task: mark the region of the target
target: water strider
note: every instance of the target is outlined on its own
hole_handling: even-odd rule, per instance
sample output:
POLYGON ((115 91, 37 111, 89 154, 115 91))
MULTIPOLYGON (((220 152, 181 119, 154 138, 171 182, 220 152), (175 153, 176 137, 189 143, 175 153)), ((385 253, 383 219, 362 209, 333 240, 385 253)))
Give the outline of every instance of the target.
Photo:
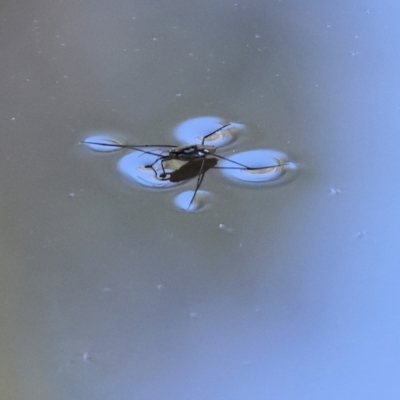
MULTIPOLYGON (((275 180, 284 173, 286 168, 293 165, 283 157, 281 153, 276 153, 280 156, 267 156, 272 160, 269 165, 250 166, 237 160, 240 153, 234 155, 235 160, 217 154, 217 147, 204 144, 221 134, 223 130, 232 124, 228 123, 222 125, 217 129, 201 138, 201 144, 163 145, 134 145, 118 143, 112 140, 87 140, 80 142, 98 150, 102 147, 109 147, 111 151, 124 148, 136 151, 148 157, 149 162, 142 162, 135 166, 140 172, 152 170, 154 182, 168 182, 175 184, 197 178, 195 189, 187 208, 189 211, 203 181, 205 173, 212 168, 236 172, 231 177, 238 180, 257 182, 275 180), (248 176, 237 176, 238 173, 244 173, 248 176), (258 174, 259 178, 252 178, 258 174)), ((161 187, 157 184, 153 185, 143 181, 143 177, 138 176, 134 177, 145 185, 161 187)))

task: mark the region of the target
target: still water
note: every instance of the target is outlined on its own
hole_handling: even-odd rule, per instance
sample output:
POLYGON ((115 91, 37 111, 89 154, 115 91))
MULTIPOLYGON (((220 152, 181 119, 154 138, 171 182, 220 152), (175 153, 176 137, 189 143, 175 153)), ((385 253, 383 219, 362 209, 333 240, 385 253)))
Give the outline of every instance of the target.
POLYGON ((396 399, 398 394, 399 260, 398 244, 399 190, 393 172, 397 159, 399 110, 397 30, 399 9, 395 2, 261 1, 153 1, 53 2, 42 0, 33 3, 6 1, 2 4, 0 80, 2 85, 1 108, 1 223, 0 398, 53 400, 98 399, 396 399), (259 149, 263 158, 290 160, 294 169, 268 183, 250 182, 209 168, 198 193, 206 205, 199 213, 178 210, 192 195, 197 180, 159 190, 133 181, 120 166, 133 154, 124 150, 97 151, 79 142, 91 137, 138 145, 194 143, 208 132, 203 130, 188 140, 180 136, 194 119, 211 115, 233 123, 242 133, 237 140, 223 144, 222 156, 250 164, 259 149))

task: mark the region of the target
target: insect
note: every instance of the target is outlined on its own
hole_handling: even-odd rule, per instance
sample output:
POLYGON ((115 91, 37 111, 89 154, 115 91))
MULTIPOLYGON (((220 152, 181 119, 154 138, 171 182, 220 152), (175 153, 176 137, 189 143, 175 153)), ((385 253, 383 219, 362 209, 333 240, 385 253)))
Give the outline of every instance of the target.
POLYGON ((240 170, 250 173, 259 174, 264 173, 270 169, 283 168, 289 162, 276 159, 277 163, 273 165, 252 167, 238 161, 217 154, 217 147, 205 144, 206 140, 211 140, 213 136, 231 125, 231 123, 227 123, 203 137, 200 144, 168 145, 137 145, 110 143, 104 143, 87 140, 80 143, 98 146, 106 146, 118 148, 125 148, 138 151, 144 154, 150 155, 155 157, 154 161, 141 167, 152 170, 156 180, 177 183, 197 178, 195 189, 187 209, 189 210, 203 181, 205 173, 211 169, 240 170), (217 166, 220 161, 224 162, 224 166, 217 166), (156 152, 159 148, 160 152, 156 152))

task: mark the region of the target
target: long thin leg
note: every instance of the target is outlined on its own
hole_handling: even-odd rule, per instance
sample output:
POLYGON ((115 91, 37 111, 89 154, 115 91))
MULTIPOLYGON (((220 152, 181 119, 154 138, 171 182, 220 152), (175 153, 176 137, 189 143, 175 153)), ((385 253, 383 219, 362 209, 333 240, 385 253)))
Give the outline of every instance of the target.
POLYGON ((224 125, 212 132, 203 137, 202 142, 201 144, 204 145, 204 143, 205 139, 206 139, 216 133, 220 131, 226 127, 232 124, 230 123, 228 123, 224 125))
POLYGON ((150 151, 142 150, 143 147, 160 147, 173 148, 177 146, 163 145, 141 145, 139 146, 131 145, 116 144, 104 143, 97 142, 83 141, 79 142, 82 144, 88 144, 105 146, 112 147, 126 148, 139 151, 145 154, 155 155, 156 157, 160 156, 160 154, 159 153, 155 153, 150 151))
POLYGON ((191 205, 193 202, 198 190, 199 189, 204 177, 205 173, 204 171, 203 173, 203 169, 205 161, 205 156, 202 161, 202 163, 200 167, 199 174, 197 179, 196 186, 194 192, 194 193, 190 202, 187 209, 189 210, 191 205))
POLYGON ((163 162, 169 159, 170 158, 165 158, 164 156, 160 156, 151 164, 145 165, 145 168, 151 168, 153 171, 155 175, 156 179, 165 177, 166 175, 164 164, 163 162), (159 161, 162 169, 162 173, 158 174, 154 167, 154 165, 158 163, 159 161))
POLYGON ((240 169, 255 170, 267 168, 277 167, 281 166, 288 165, 288 161, 281 164, 277 164, 269 166, 252 167, 246 166, 247 165, 241 163, 222 156, 221 155, 213 154, 213 157, 215 157, 229 162, 239 166, 240 167, 231 167, 227 166, 221 167, 212 167, 215 169, 240 169))

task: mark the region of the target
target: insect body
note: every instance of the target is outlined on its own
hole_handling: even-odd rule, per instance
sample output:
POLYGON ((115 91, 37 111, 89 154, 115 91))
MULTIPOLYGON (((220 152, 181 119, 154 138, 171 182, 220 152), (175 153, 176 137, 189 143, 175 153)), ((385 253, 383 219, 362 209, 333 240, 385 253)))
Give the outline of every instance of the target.
MULTIPOLYGON (((204 145, 204 141, 208 138, 217 133, 226 127, 230 125, 229 123, 222 126, 216 130, 207 135, 203 137, 201 145, 193 144, 189 144, 173 147, 169 149, 168 154, 164 155, 160 155, 154 162, 154 163, 146 167, 152 168, 157 177, 157 172, 153 169, 154 165, 160 162, 162 171, 158 176, 159 178, 164 179, 168 176, 165 172, 164 162, 171 160, 177 160, 189 163, 196 160, 204 160, 199 166, 204 166, 204 161, 207 157, 216 153, 216 147, 212 146, 204 145)), ((200 168, 199 172, 194 176, 200 176, 203 172, 203 168, 200 168)), ((196 192, 198 188, 194 191, 196 192)))
POLYGON ((135 145, 111 143, 102 143, 98 141, 93 141, 87 140, 82 143, 94 146, 110 146, 116 149, 125 148, 138 151, 144 155, 155 156, 151 163, 142 164, 141 169, 152 169, 156 181, 168 181, 172 183, 177 183, 192 179, 197 177, 196 187, 188 207, 190 209, 206 173, 210 169, 236 170, 254 174, 260 174, 273 169, 283 169, 288 162, 279 158, 274 157, 270 165, 251 167, 237 160, 230 159, 217 154, 217 147, 204 144, 206 140, 211 140, 213 135, 215 135, 231 124, 227 123, 202 138, 201 144, 167 145, 135 145), (223 162, 223 165, 218 166, 219 161, 223 162))

